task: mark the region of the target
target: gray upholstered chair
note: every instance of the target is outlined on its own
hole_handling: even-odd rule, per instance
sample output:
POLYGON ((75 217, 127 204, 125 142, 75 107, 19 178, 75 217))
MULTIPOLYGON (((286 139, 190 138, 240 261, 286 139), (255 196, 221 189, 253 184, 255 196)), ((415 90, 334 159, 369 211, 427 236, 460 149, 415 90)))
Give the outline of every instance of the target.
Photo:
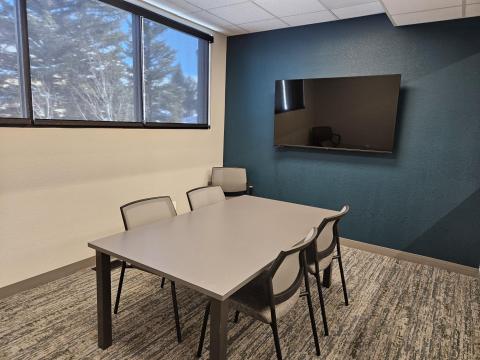
POLYGON ((345 305, 348 306, 348 297, 342 261, 339 237, 338 232, 338 222, 349 212, 349 205, 344 205, 337 215, 324 219, 318 227, 318 237, 307 250, 307 268, 309 273, 315 276, 318 290, 325 335, 328 336, 328 327, 320 277, 320 272, 330 267, 334 258, 338 260, 344 296, 345 305), (336 248, 336 256, 334 253, 336 248))
POLYGON ((227 167, 213 167, 211 177, 211 185, 216 186, 220 186, 224 192, 227 197, 230 197, 244 195, 251 195, 252 193, 253 187, 248 184, 246 169, 245 168, 227 167))
POLYGON ((187 196, 191 210, 195 210, 205 206, 211 205, 215 203, 220 202, 225 200, 225 196, 223 191, 220 186, 206 186, 193 189, 187 192, 187 196))
MULTIPOLYGON (((287 250, 281 251, 275 260, 256 278, 231 296, 229 300, 232 307, 236 310, 251 316, 255 319, 270 325, 273 333, 275 347, 278 359, 282 360, 282 355, 277 326, 277 320, 287 314, 297 302, 301 296, 306 296, 317 357, 320 351, 308 279, 305 251, 316 238, 318 229, 314 228, 306 238, 287 250), (305 286, 305 292, 301 292, 300 288, 303 282, 305 286)), ((198 349, 197 356, 201 356, 210 309, 210 304, 208 304, 205 312, 198 349)))
MULTIPOLYGON (((169 196, 161 196, 137 200, 124 205, 120 209, 124 225, 126 231, 164 219, 173 217, 177 215, 173 202, 169 196)), ((175 282, 171 281, 171 293, 174 311, 177 336, 178 343, 182 341, 177 302, 176 297, 176 293, 175 282)), ((129 265, 126 261, 122 261, 122 265, 114 310, 117 315, 126 268, 132 268, 135 266, 129 265)), ((165 278, 162 278, 161 288, 164 286, 165 278)), ((140 270, 148 271, 140 268, 134 267, 140 270)))

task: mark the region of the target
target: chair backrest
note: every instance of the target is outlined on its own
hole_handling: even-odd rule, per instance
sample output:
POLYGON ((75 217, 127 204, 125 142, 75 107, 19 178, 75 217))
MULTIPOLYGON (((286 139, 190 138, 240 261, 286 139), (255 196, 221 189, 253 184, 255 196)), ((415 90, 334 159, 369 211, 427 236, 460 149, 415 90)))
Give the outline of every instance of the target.
POLYGON ((222 167, 213 167, 212 169, 211 184, 214 186, 220 186, 225 193, 246 193, 248 186, 246 168, 222 167))
POLYGON ((333 135, 333 132, 331 127, 327 126, 319 126, 317 127, 313 127, 312 130, 312 134, 314 145, 321 145, 322 142, 327 140, 331 140, 333 135))
POLYGON ((281 251, 277 258, 273 261, 268 270, 271 281, 273 298, 275 303, 279 303, 284 301, 291 297, 298 289, 301 286, 303 274, 303 263, 302 256, 304 256, 304 250, 312 245, 318 235, 318 228, 313 228, 305 238, 290 249, 281 251))
POLYGON ((220 186, 207 186, 193 189, 187 192, 187 196, 191 210, 193 210, 219 202, 225 200, 225 196, 223 191, 220 186))
POLYGON ((316 258, 319 260, 332 253, 336 245, 336 241, 338 237, 338 224, 341 219, 348 213, 349 209, 349 205, 344 205, 340 211, 335 215, 331 217, 325 218, 321 223, 318 228, 318 236, 314 244, 314 249, 316 254, 316 258))
POLYGON ((175 208, 171 199, 169 196, 161 196, 159 197, 155 197, 137 200, 123 205, 120 209, 125 229, 126 230, 132 229, 136 227, 152 223, 161 220, 161 219, 173 217, 177 215, 175 208))

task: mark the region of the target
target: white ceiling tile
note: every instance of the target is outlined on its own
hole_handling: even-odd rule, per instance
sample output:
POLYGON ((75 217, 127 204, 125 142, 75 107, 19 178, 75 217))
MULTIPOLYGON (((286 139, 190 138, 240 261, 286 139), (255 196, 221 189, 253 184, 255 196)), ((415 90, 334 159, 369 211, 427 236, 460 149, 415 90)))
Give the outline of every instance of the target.
POLYGON ((480 16, 480 4, 470 4, 472 5, 467 5, 465 11, 465 16, 467 17, 471 17, 480 16))
POLYGON ((276 18, 272 19, 264 20, 252 22, 241 24, 239 26, 249 32, 257 32, 283 28, 288 26, 283 22, 276 18))
POLYGON ((274 15, 280 17, 301 14, 326 10, 326 8, 320 4, 319 0, 252 0, 256 3, 274 15))
POLYGON ((392 16, 396 24, 400 26, 405 25, 428 22, 448 20, 462 17, 462 7, 460 6, 458 7, 448 8, 419 12, 403 14, 394 15, 392 16))
POLYGON ((190 13, 197 12, 201 10, 199 7, 193 5, 185 0, 160 0, 162 1, 155 0, 160 3, 162 2, 166 4, 166 5, 174 8, 175 9, 182 10, 188 13, 190 13))
POLYGON ((231 23, 210 13, 210 12, 204 10, 202 11, 201 11, 191 15, 192 18, 200 20, 208 24, 216 25, 220 26, 224 26, 226 27, 232 25, 231 23))
POLYGON ((388 12, 392 15, 414 12, 430 10, 458 6, 462 6, 462 0, 382 0, 385 7, 388 12))
POLYGON ((230 36, 240 35, 248 33, 249 32, 243 29, 239 28, 237 29, 239 30, 229 30, 223 34, 230 36))
POLYGON ((246 2, 239 4, 211 9, 210 12, 234 24, 239 24, 262 20, 273 19, 274 17, 270 14, 258 6, 250 2, 246 2))
POLYGON ((222 29, 220 32, 226 35, 231 36, 235 35, 239 35, 247 33, 247 31, 235 25, 231 25, 227 27, 222 27, 222 29))
POLYGON ((231 5, 243 2, 245 2, 245 0, 186 0, 190 3, 202 9, 208 9, 225 6, 231 5))
POLYGON ((480 0, 141 0, 147 3, 152 4, 218 32, 228 35, 232 35, 276 29, 291 26, 298 26, 380 13, 387 11, 395 25, 404 25, 453 19, 463 17, 462 10, 462 1, 465 11, 465 17, 480 16, 480 0))
POLYGON ((373 1, 375 0, 319 0, 321 1, 323 5, 330 9, 340 8, 358 5, 368 3, 373 1))
POLYGON ((186 2, 186 7, 182 7, 179 3, 175 3, 171 1, 167 0, 141 0, 142 3, 153 6, 180 16, 194 12, 200 10, 200 9, 186 2))
POLYGON ((206 11, 201 11, 190 15, 191 19, 200 24, 215 31, 223 33, 227 35, 236 35, 241 34, 246 32, 237 26, 232 24, 227 21, 212 14, 206 11))
POLYGON ((327 11, 322 11, 318 12, 291 16, 281 18, 291 26, 298 26, 323 22, 332 21, 337 19, 331 12, 327 11))
POLYGON ((369 3, 335 9, 332 9, 332 11, 335 15, 341 19, 345 19, 350 18, 370 15, 384 13, 385 11, 382 5, 378 2, 371 2, 369 3))

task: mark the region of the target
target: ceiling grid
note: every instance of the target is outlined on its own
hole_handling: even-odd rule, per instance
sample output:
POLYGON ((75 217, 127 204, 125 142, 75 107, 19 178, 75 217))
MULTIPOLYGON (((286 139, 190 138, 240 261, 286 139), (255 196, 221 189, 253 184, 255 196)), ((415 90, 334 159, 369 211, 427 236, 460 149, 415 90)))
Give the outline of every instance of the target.
POLYGON ((228 35, 235 35, 317 23, 385 13, 395 26, 400 26, 426 22, 446 20, 474 16, 480 16, 480 0, 141 0, 144 2, 157 7, 221 33, 228 35))

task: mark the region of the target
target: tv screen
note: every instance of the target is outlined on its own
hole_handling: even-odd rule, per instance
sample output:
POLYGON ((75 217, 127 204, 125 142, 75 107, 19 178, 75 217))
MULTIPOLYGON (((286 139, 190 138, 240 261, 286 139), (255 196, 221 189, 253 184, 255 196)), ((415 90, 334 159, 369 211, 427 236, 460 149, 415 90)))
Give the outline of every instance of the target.
POLYGON ((275 145, 280 146, 316 148, 339 150, 382 152, 393 152, 397 109, 401 75, 397 74, 387 75, 329 78, 282 80, 277 80, 275 84, 275 145))

